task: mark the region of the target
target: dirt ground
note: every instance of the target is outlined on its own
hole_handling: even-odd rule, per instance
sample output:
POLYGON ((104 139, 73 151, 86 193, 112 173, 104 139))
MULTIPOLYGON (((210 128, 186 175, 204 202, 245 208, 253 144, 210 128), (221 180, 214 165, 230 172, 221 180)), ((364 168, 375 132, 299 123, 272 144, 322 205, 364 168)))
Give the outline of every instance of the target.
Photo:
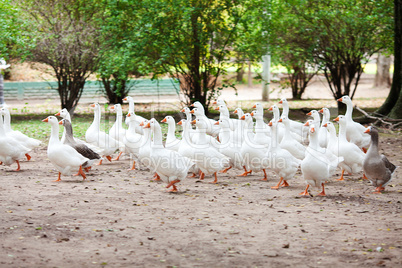
MULTIPOLYGON (((151 182, 152 176, 148 171, 126 171, 130 166, 129 159, 104 164, 91 170, 86 181, 78 177, 62 176, 62 182, 53 182, 58 176, 46 156, 46 148, 42 147, 32 154, 32 160, 21 162, 21 172, 14 172, 15 165, 10 167, 0 166, 1 239, 0 267, 378 267, 402 267, 402 223, 401 204, 402 184, 400 168, 384 193, 379 195, 371 194, 374 188, 358 176, 348 176, 345 182, 335 181, 339 173, 326 185, 327 197, 314 196, 321 190, 314 188, 310 191, 312 197, 299 197, 305 186, 300 173, 290 182, 291 187, 278 190, 270 190, 279 179, 270 171, 268 183, 260 181, 262 173, 246 177, 234 177, 242 171, 231 170, 226 174, 219 174, 219 184, 210 184, 211 176, 202 181, 190 177, 179 184, 180 193, 166 193, 165 183, 151 182)), ((394 164, 400 166, 402 161, 402 137, 388 134, 380 138, 382 150, 394 164)))

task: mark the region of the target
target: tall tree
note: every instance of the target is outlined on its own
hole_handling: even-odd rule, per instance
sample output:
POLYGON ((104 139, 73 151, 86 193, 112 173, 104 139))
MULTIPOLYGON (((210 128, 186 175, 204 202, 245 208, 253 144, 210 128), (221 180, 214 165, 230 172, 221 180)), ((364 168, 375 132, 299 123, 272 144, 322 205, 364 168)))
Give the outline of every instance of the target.
POLYGON ((394 119, 402 119, 402 0, 394 0, 394 68, 393 79, 391 89, 389 94, 387 98, 383 104, 376 112, 381 115, 390 117, 394 119))
MULTIPOLYGON (((317 43, 313 55, 317 63, 321 66, 328 83, 330 89, 335 99, 348 95, 353 98, 362 73, 364 69, 363 67, 370 57, 376 52, 385 47, 384 38, 388 37, 387 25, 389 24, 392 11, 392 6, 389 0, 376 1, 372 0, 368 1, 342 0, 313 0, 309 1, 299 0, 288 0, 286 1, 296 15, 301 19, 303 24, 308 26, 305 31, 306 34, 311 34, 317 43)), ((339 101, 339 108, 343 107, 339 101)))
POLYGON ((27 13, 27 19, 32 21, 28 33, 35 45, 31 52, 31 60, 49 65, 53 70, 58 82, 58 90, 60 97, 62 108, 67 108, 72 114, 77 105, 82 94, 85 82, 89 75, 95 68, 98 62, 99 40, 99 30, 94 26, 93 19, 102 14, 101 10, 96 9, 92 1, 72 0, 27 0, 22 2, 21 6, 27 13))
POLYGON ((240 37, 244 34, 253 35, 256 42, 261 41, 261 26, 265 21, 262 15, 262 4, 266 1, 254 0, 225 0, 221 1, 211 0, 168 0, 162 1, 142 0, 135 11, 137 14, 141 14, 138 22, 138 28, 142 31, 134 31, 133 39, 143 52, 144 57, 149 58, 149 63, 154 69, 154 75, 168 74, 172 77, 180 79, 181 83, 181 89, 186 98, 185 102, 188 104, 195 101, 199 101, 208 107, 211 100, 215 98, 221 87, 226 85, 219 86, 219 77, 225 73, 226 69, 234 64, 230 59, 241 46, 240 37), (259 13, 255 11, 260 9, 259 16, 251 16, 259 13), (254 30, 247 33, 248 28, 254 30))

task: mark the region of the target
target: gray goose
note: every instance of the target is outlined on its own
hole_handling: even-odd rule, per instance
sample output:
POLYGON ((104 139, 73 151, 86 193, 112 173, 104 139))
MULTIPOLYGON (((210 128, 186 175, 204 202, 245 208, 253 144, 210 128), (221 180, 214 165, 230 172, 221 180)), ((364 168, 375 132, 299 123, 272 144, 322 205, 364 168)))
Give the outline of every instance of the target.
POLYGON ((88 172, 91 167, 93 163, 97 160, 101 160, 102 159, 100 155, 99 154, 95 152, 87 146, 85 144, 76 142, 73 136, 73 132, 71 122, 67 119, 63 119, 58 123, 62 125, 63 125, 66 131, 65 140, 65 144, 70 146, 72 147, 79 153, 83 156, 89 159, 88 164, 82 167, 88 172))
POLYGON ((378 130, 374 127, 370 126, 370 127, 366 129, 365 133, 368 133, 371 137, 371 145, 368 150, 365 157, 363 164, 363 171, 366 176, 376 188, 374 193, 378 194, 382 192, 386 188, 384 188, 391 180, 393 174, 397 167, 389 161, 385 156, 379 153, 378 142, 378 130))

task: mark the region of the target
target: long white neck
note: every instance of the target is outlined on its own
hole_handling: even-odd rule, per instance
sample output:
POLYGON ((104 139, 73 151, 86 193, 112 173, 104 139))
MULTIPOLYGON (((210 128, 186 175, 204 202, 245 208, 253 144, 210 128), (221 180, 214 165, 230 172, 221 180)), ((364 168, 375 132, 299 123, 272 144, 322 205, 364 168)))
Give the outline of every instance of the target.
POLYGON ((339 122, 339 140, 342 141, 347 142, 346 135, 346 122, 339 122))
POLYGON ((353 110, 353 106, 352 102, 349 102, 349 100, 346 104, 347 107, 345 116, 348 118, 352 118, 353 110))
POLYGON ((153 133, 153 147, 156 148, 163 148, 162 137, 162 133, 161 129, 159 125, 155 124, 154 126, 153 133))
POLYGON ((282 102, 282 106, 283 108, 282 112, 282 116, 284 116, 288 117, 289 113, 289 106, 287 102, 282 102))
POLYGON ((5 133, 6 132, 8 132, 12 130, 11 127, 11 118, 10 114, 8 110, 6 110, 4 116, 3 115, 4 121, 4 125, 3 125, 5 133))
POLYGON ((192 116, 190 112, 186 112, 185 115, 186 113, 186 118, 187 122, 191 122, 192 116))
POLYGON ((203 129, 197 128, 197 137, 198 135, 197 143, 201 145, 209 143, 208 142, 206 136, 206 129, 203 129))
MULTIPOLYGON (((318 133, 316 132, 314 133, 310 133, 309 138, 310 144, 309 142, 309 147, 314 150, 318 150, 319 146, 318 145, 318 133)), ((316 129, 315 131, 317 131, 316 129)))
POLYGON ((323 117, 321 125, 322 126, 329 122, 329 117, 328 113, 324 111, 323 113, 323 117))
POLYGON ((100 129, 100 118, 101 120, 100 116, 101 110, 100 112, 100 107, 96 108, 95 107, 94 114, 94 120, 90 127, 95 128, 95 131, 99 131, 100 129))
POLYGON ((143 140, 141 144, 141 147, 149 147, 151 143, 151 134, 152 134, 150 129, 148 128, 147 128, 143 130, 143 140))
POLYGON ((59 139, 59 125, 56 121, 56 123, 51 123, 51 133, 49 141, 49 144, 59 143, 60 142, 59 139))
POLYGON ((264 129, 264 122, 262 116, 257 116, 255 117, 256 121, 256 129, 264 129))
POLYGON ((285 127, 285 132, 282 140, 286 140, 285 141, 293 138, 291 134, 290 128, 290 124, 288 120, 284 120, 286 121, 283 121, 283 123, 285 127))
POLYGON ((4 137, 6 135, 5 132, 4 126, 3 117, 4 116, 0 115, 0 137, 4 137))
POLYGON ((182 140, 188 144, 191 144, 190 133, 190 127, 191 129, 189 121, 184 121, 182 125, 183 129, 182 134, 182 140))
POLYGON ((219 137, 221 144, 226 144, 230 142, 231 140, 231 132, 230 128, 225 126, 226 127, 221 127, 221 129, 219 133, 219 137))
POLYGON ((326 147, 331 148, 337 143, 338 136, 337 138, 335 127, 334 129, 333 125, 332 127, 328 126, 329 135, 328 146, 326 147))
POLYGON ((277 127, 276 123, 273 123, 271 129, 272 127, 271 134, 271 149, 270 147, 271 152, 276 151, 277 147, 278 149, 277 133, 277 127))
POLYGON ((274 108, 273 111, 273 118, 276 123, 278 121, 280 117, 280 113, 278 108, 274 108))
POLYGON ((131 98, 129 98, 129 113, 134 113, 134 100, 131 98))
POLYGON ((122 109, 117 109, 116 114, 116 123, 118 126, 122 126, 122 117, 123 119, 122 109))
POLYGON ((168 123, 167 142, 168 141, 174 140, 176 139, 175 134, 175 122, 173 122, 169 120, 168 123))

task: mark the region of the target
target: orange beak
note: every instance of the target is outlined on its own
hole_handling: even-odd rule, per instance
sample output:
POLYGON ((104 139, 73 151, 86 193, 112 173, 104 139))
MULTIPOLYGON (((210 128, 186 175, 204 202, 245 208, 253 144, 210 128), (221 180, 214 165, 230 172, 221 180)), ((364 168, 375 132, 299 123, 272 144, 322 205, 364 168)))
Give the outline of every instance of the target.
POLYGON ((280 99, 279 104, 282 104, 284 102, 281 100, 280 99))
POLYGON ((241 120, 245 120, 245 115, 244 115, 239 119, 241 120))
POLYGON ((252 113, 249 115, 254 116, 254 112, 250 112, 252 113))
POLYGON ((140 126, 144 126, 144 122, 143 120, 140 124, 140 126))
POLYGON ((319 113, 323 114, 323 110, 324 111, 322 108, 320 111, 319 109, 319 113))
POLYGON ((213 104, 217 104, 217 101, 214 101, 213 104))
POLYGON ((311 116, 313 114, 310 112, 305 115, 311 116))
POLYGON ((131 115, 131 113, 129 113, 128 112, 127 117, 130 117, 131 115))
POLYGON ((190 107, 194 107, 194 104, 191 104, 190 107))
POLYGON ((270 122, 269 121, 268 126, 272 126, 272 122, 270 122))
POLYGON ((191 110, 190 113, 193 114, 194 114, 194 110, 191 110))
POLYGON ((185 111, 184 107, 181 111, 182 112, 184 113, 185 111))
POLYGON ((91 104, 90 107, 95 108, 95 104, 91 104))
POLYGON ((234 113, 237 114, 237 110, 235 110, 234 113))
POLYGON ((55 113, 55 116, 60 116, 60 112, 59 111, 56 115, 55 113))
POLYGON ((114 110, 115 108, 114 104, 113 106, 110 106, 109 108, 110 110, 114 110))
POLYGON ((221 109, 218 107, 214 109, 217 110, 219 111, 221 109))
POLYGON ((370 128, 368 128, 363 132, 366 133, 370 133, 370 128))
POLYGON ((126 96, 123 100, 123 101, 127 101, 128 100, 126 96))
POLYGON ((255 105, 251 108, 256 108, 256 105, 255 105))
POLYGON ((62 119, 61 122, 60 120, 58 124, 60 125, 64 124, 63 123, 62 119))
POLYGON ((48 122, 48 118, 44 119, 43 118, 42 122, 48 122))
POLYGON ((215 124, 214 122, 214 125, 219 125, 219 121, 218 120, 215 124))
POLYGON ((278 121, 279 122, 283 122, 281 117, 278 121))
POLYGON ((343 98, 340 98, 336 101, 341 102, 343 101, 343 98))
POLYGON ((327 127, 328 126, 327 123, 323 125, 323 127, 327 127))
POLYGON ((182 125, 182 121, 180 121, 176 124, 178 125, 182 125))
POLYGON ((190 124, 194 124, 192 125, 196 124, 196 120, 194 120, 190 122, 192 123, 190 124))
POLYGON ((167 119, 165 118, 161 121, 163 123, 167 122, 167 119))
POLYGON ((149 122, 143 127, 146 128, 150 128, 150 122, 149 122))
POLYGON ((309 122, 308 121, 303 125, 305 126, 309 126, 309 122))
POLYGON ((315 132, 314 126, 313 128, 311 128, 310 132, 313 133, 315 132))
POLYGON ((334 121, 339 121, 339 117, 338 117, 333 120, 334 121))
POLYGON ((272 106, 267 110, 272 111, 273 109, 273 107, 272 106))

